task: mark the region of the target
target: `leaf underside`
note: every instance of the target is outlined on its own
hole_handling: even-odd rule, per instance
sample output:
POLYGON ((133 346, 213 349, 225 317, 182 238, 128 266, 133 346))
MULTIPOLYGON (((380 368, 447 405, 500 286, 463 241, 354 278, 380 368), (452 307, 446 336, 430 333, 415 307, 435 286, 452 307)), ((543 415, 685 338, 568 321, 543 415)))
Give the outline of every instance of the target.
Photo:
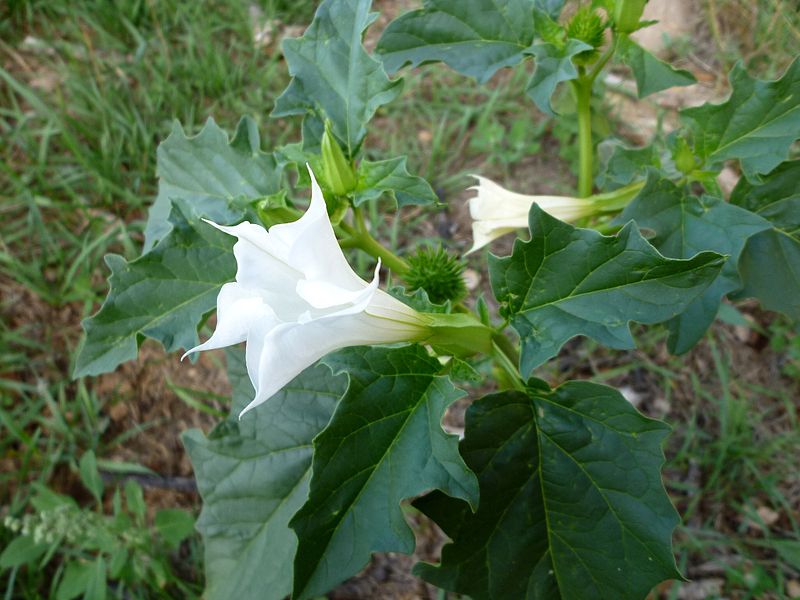
MULTIPOLYGON (((266 403, 239 420, 234 416, 219 426, 207 437, 198 430, 187 431, 182 437, 192 463, 203 504, 197 526, 203 537, 207 585, 205 597, 210 600, 231 598, 269 600, 279 600, 291 593, 292 563, 297 546, 296 536, 289 526, 289 520, 306 500, 311 472, 312 440, 327 424, 336 404, 346 389, 346 378, 332 375, 329 368, 319 365, 305 371, 266 403)), ((234 391, 231 415, 237 415, 252 398, 254 392, 244 365, 244 353, 240 350, 228 351, 228 373, 234 391)))

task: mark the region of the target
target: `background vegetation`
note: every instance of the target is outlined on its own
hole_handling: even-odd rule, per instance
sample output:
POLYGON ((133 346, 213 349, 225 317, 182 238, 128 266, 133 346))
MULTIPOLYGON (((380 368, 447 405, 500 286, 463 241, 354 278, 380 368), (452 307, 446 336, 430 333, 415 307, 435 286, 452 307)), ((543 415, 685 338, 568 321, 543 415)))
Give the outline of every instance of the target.
MULTIPOLYGON (((299 137, 298 122, 269 120, 273 100, 289 81, 279 48, 281 37, 299 35, 315 9, 314 0, 121 0, 8 0, 0 11, 0 518, 0 588, 6 598, 73 597, 64 581, 84 581, 88 597, 191 597, 202 592, 202 549, 189 517, 200 505, 178 434, 192 425, 208 429, 226 408, 224 377, 213 356, 183 367, 156 347, 145 345, 140 361, 98 379, 72 381, 69 374, 80 336, 80 320, 95 310, 106 294, 104 253, 137 256, 146 209, 156 192, 155 151, 176 118, 193 132, 210 116, 230 131, 242 113, 255 117, 268 147, 299 137), (26 526, 50 543, 55 559, 43 570, 25 566, 45 558, 30 548, 8 546, 26 526)), ((641 331, 641 349, 627 353, 605 351, 586 341, 573 342, 547 375, 554 381, 590 377, 619 386, 640 410, 675 424, 668 451, 667 486, 684 519, 675 539, 679 564, 693 583, 666 583, 660 593, 669 598, 800 598, 800 339, 797 328, 778 316, 747 306, 725 309, 725 318, 688 357, 668 357, 660 330, 641 331)), ((485 88, 434 65, 409 74, 403 98, 378 114, 368 146, 393 154, 408 153, 410 170, 427 177, 450 207, 446 212, 407 211, 402 221, 372 214, 373 226, 399 247, 435 237, 459 252, 469 246, 469 225, 463 202, 472 171, 490 175, 528 193, 568 192, 574 187, 571 121, 553 122, 537 112, 521 92, 524 80, 504 73, 485 88)), ((682 33, 666 39, 666 52, 696 73, 702 84, 688 102, 724 96, 726 80, 717 74, 741 59, 760 77, 775 76, 800 50, 800 17, 792 0, 687 0, 692 20, 682 33)), ((676 106, 663 95, 632 112, 622 79, 608 78, 620 97, 600 112, 606 131, 621 130, 633 142, 657 134, 676 106)), ((408 561, 378 557, 360 580, 346 583, 339 597, 416 597, 430 592, 407 578, 408 561)), ((412 3, 384 0, 378 28, 412 3)), ((469 286, 487 286, 484 273, 469 271, 469 286)), ((423 526, 424 546, 435 548, 438 536, 423 526)))

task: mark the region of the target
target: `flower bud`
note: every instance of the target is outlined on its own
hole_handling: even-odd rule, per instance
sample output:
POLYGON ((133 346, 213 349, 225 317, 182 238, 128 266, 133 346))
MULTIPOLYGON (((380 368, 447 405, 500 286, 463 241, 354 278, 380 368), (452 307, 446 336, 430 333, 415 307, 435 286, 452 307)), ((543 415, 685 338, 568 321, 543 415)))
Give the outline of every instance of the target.
POLYGON ((357 179, 354 170, 342 151, 331 130, 330 122, 326 121, 324 133, 321 142, 321 150, 325 183, 331 192, 337 196, 343 196, 356 189, 357 179))
POLYGON ((639 27, 639 23, 643 13, 647 0, 617 0, 615 7, 614 14, 615 29, 618 33, 627 34, 637 30, 639 27))
POLYGON ((687 141, 683 138, 678 138, 676 145, 673 150, 672 156, 676 167, 680 172, 686 175, 694 171, 697 166, 697 162, 693 152, 687 141))

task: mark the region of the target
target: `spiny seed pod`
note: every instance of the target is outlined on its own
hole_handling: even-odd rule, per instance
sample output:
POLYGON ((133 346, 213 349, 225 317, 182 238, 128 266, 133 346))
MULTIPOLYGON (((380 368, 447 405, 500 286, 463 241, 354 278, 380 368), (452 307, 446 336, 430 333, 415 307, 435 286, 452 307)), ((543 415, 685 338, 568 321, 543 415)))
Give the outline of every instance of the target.
POLYGON ((411 292, 422 289, 426 291, 430 300, 436 304, 441 304, 449 300, 456 302, 463 298, 467 292, 465 283, 462 276, 465 265, 459 258, 449 254, 442 248, 435 249, 428 247, 423 247, 414 255, 408 258, 410 268, 404 278, 411 292))
POLYGON ((321 142, 321 150, 325 183, 332 193, 337 196, 344 196, 356 188, 357 180, 354 170, 342 151, 331 130, 330 122, 326 121, 324 133, 321 142))
POLYGON ((583 5, 575 14, 569 22, 567 26, 567 34, 569 38, 577 39, 586 43, 592 46, 593 50, 588 50, 580 53, 573 59, 576 64, 589 64, 595 60, 598 54, 597 50, 602 47, 605 41, 604 34, 606 24, 601 16, 593 10, 590 5, 583 5))

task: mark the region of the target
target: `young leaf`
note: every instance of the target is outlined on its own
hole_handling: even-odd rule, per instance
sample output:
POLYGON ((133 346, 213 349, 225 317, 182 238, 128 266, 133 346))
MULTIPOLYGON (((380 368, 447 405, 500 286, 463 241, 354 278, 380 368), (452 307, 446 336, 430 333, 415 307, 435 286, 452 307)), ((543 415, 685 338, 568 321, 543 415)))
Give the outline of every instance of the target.
MULTIPOLYGON (((482 83, 488 81, 497 70, 517 64, 524 59, 524 52, 532 43, 534 36, 534 3, 529 0, 424 0, 422 9, 411 11, 394 20, 383 33, 376 49, 389 73, 394 73, 407 64, 413 67, 426 63, 442 61, 458 72, 475 78, 482 83)), ((555 10, 554 2, 549 0, 550 10, 555 10)))
MULTIPOLYGON (((106 262, 112 272, 109 281, 111 289, 100 311, 83 323, 86 335, 77 357, 74 376, 96 375, 114 370, 121 363, 135 358, 142 339, 147 337, 160 341, 169 352, 182 348, 191 348, 198 343, 197 328, 204 316, 214 308, 220 287, 235 276, 236 264, 231 250, 233 239, 203 222, 190 217, 191 211, 183 201, 174 205, 170 216, 171 232, 148 253, 129 263, 117 255, 106 255, 106 262)), ((224 205, 217 211, 227 210, 221 223, 235 223, 244 217, 244 210, 224 205)))
POLYGON ((689 303, 681 314, 666 323, 670 333, 668 345, 670 351, 679 354, 687 351, 696 344, 716 317, 722 298, 727 294, 741 287, 737 266, 740 254, 749 237, 770 227, 769 223, 757 214, 710 196, 697 197, 652 171, 644 188, 618 219, 621 223, 634 219, 639 226, 655 231, 655 237, 649 241, 667 257, 687 259, 704 250, 710 250, 728 257, 718 277, 696 299, 689 303))
POLYGON ((512 255, 504 258, 490 256, 490 276, 494 294, 504 305, 503 311, 520 335, 522 345, 521 368, 523 376, 528 376, 534 368, 556 354, 567 340, 577 335, 589 336, 610 347, 622 349, 635 347, 629 328, 629 321, 651 324, 667 320, 677 315, 713 281, 725 259, 715 252, 703 252, 686 261, 662 257, 642 236, 633 223, 627 224, 616 236, 606 237, 592 230, 577 228, 557 220, 533 204, 529 217, 531 241, 516 240, 512 255))
POLYGON ((680 577, 671 552, 671 532, 679 520, 659 478, 664 459, 661 445, 669 430, 665 424, 643 417, 614 389, 587 382, 569 382, 553 390, 542 387, 526 393, 506 392, 485 397, 467 409, 465 437, 459 448, 468 466, 479 475, 481 502, 475 514, 462 502, 435 492, 415 502, 415 506, 434 519, 454 542, 443 548, 441 565, 417 564, 415 572, 439 587, 469 595, 476 600, 518 598, 606 598, 640 600, 661 580, 680 577))
POLYGON ((392 101, 401 92, 402 80, 389 81, 381 63, 367 53, 361 43, 363 31, 374 21, 375 15, 370 13, 371 0, 325 0, 319 7, 311 24, 301 38, 284 40, 282 47, 292 79, 288 87, 277 100, 271 116, 278 117, 311 113, 322 119, 330 119, 334 135, 343 142, 348 155, 352 158, 358 150, 366 134, 366 125, 380 106, 392 101))
POLYGON ((635 148, 626 146, 618 140, 609 140, 600 143, 598 148, 601 164, 599 172, 596 178, 596 183, 599 188, 605 191, 611 191, 630 184, 636 179, 645 175, 648 167, 661 168, 661 159, 654 145, 635 148))
POLYGON ((70 600, 84 594, 92 575, 92 564, 74 561, 66 564, 63 575, 56 592, 55 596, 55 600, 70 600))
POLYGON ((631 68, 637 83, 638 98, 643 98, 651 94, 676 86, 685 86, 697 83, 695 78, 688 70, 676 69, 670 65, 660 60, 626 36, 621 36, 618 47, 619 57, 622 62, 631 68))
POLYGON ((735 66, 729 76, 732 94, 726 102, 716 105, 709 104, 681 111, 681 116, 687 120, 694 137, 695 151, 711 165, 719 164, 726 160, 739 159, 744 175, 751 181, 758 182, 762 174, 769 173, 785 159, 793 142, 800 137, 800 58, 787 69, 782 78, 775 81, 764 81, 751 78, 740 63, 735 66))
POLYGON ((146 227, 143 254, 149 252, 172 228, 169 218, 173 201, 183 201, 186 216, 191 221, 204 217, 219 222, 225 215, 225 207, 237 199, 253 200, 276 193, 280 185, 280 171, 272 154, 261 151, 259 134, 255 122, 248 116, 240 120, 233 140, 229 141, 227 134, 210 118, 197 136, 187 137, 179 123, 174 124, 171 134, 159 145, 157 153, 157 173, 159 177, 158 197, 150 208, 146 227))
POLYGON ((463 395, 445 377, 437 376, 443 367, 419 345, 397 348, 361 347, 341 351, 324 359, 336 373, 348 372, 350 384, 329 425, 314 441, 313 475, 308 500, 290 523, 300 539, 295 563, 294 598, 301 600, 322 594, 339 582, 356 573, 367 563, 371 552, 413 552, 414 536, 404 520, 400 501, 434 487, 476 505, 477 501, 477 481, 458 454, 456 438, 445 433, 440 424, 446 407, 463 395))
POLYGON ((107 569, 105 559, 100 554, 91 565, 84 594, 84 600, 105 600, 107 593, 107 569))
MULTIPOLYGON (((296 536, 288 525, 290 519, 307 498, 312 451, 311 440, 324 428, 346 387, 346 378, 332 375, 327 367, 319 365, 308 369, 266 403, 239 420, 231 418, 206 438, 199 430, 189 430, 182 437, 192 462, 204 505, 196 526, 204 538, 207 587, 205 597, 210 600, 229 598, 280 600, 291 592, 292 563, 297 545, 296 536)), ((234 392, 231 413, 237 416, 254 394, 244 363, 244 351, 232 351, 227 354, 229 375, 234 392)))
POLYGON ((398 157, 390 159, 374 162, 362 160, 358 168, 358 183, 355 192, 354 203, 357 207, 368 201, 376 199, 384 193, 389 194, 395 201, 397 206, 401 207, 411 205, 429 205, 438 203, 438 197, 426 180, 420 177, 409 174, 406 165, 407 157, 398 157))
POLYGON ((536 56, 535 71, 525 91, 541 111, 549 115, 555 115, 551 102, 551 98, 558 84, 564 82, 576 79, 578 75, 576 68, 572 61, 573 57, 582 52, 593 49, 589 44, 575 39, 570 39, 564 47, 560 48, 550 43, 542 43, 532 46, 527 52, 536 56))
POLYGON ((732 193, 731 203, 755 212, 769 221, 773 227, 749 239, 739 261, 739 269, 745 288, 737 295, 745 297, 757 297, 765 307, 782 312, 795 319, 800 319, 800 161, 791 161, 782 164, 766 177, 762 185, 754 185, 742 179, 732 193))

